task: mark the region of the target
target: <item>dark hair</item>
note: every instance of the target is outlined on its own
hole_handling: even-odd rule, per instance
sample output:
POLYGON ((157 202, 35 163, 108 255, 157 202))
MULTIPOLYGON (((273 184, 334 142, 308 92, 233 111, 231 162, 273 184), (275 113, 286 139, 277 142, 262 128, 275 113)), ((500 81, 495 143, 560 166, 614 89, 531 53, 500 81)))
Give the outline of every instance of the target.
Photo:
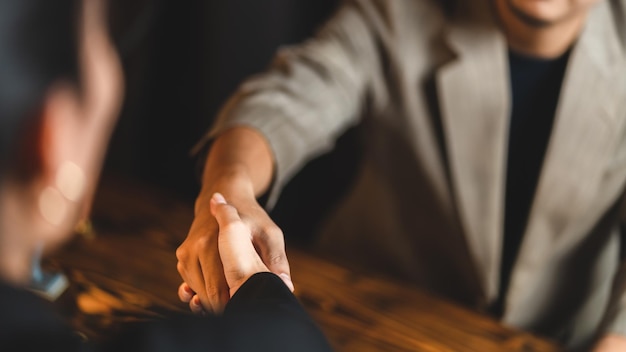
POLYGON ((46 93, 54 83, 63 80, 78 84, 79 80, 79 26, 80 0, 0 0, 0 180, 5 174, 14 154, 16 144, 23 135, 25 127, 37 116, 46 93))

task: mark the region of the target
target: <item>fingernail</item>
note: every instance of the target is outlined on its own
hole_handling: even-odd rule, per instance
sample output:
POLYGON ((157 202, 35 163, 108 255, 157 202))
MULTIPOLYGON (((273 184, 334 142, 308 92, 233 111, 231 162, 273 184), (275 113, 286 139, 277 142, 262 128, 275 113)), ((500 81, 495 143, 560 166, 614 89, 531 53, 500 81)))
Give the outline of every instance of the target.
POLYGON ((182 301, 187 302, 188 302, 193 298, 193 294, 186 291, 184 291, 182 296, 181 299, 182 301))
POLYGON ((223 195, 220 193, 214 193, 212 199, 218 204, 227 204, 225 199, 223 195))
POLYGON ((281 273, 279 276, 293 293, 294 289, 294 286, 292 281, 291 280, 290 276, 286 273, 281 273))
POLYGON ((191 294, 195 293, 188 285, 184 285, 183 288, 183 290, 187 293, 191 294))
POLYGON ((194 300, 192 301, 194 305, 199 306, 200 306, 200 300, 198 296, 196 296, 192 299, 194 300))

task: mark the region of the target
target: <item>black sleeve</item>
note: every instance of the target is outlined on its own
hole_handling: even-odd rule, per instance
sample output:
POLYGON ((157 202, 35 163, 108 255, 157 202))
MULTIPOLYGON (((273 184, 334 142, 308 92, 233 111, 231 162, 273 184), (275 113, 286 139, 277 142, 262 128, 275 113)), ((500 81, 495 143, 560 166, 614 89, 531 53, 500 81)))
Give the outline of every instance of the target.
POLYGON ((82 344, 82 340, 74 333, 61 316, 56 314, 52 305, 30 291, 7 284, 0 280, 0 352, 18 352, 29 351, 38 352, 42 351, 58 352, 82 352, 87 347, 82 344))
POLYGON ((152 351, 156 352, 183 351, 187 352, 204 351, 230 351, 234 352, 253 351, 272 351, 323 352, 331 350, 327 340, 294 296, 278 276, 270 273, 260 273, 251 277, 232 298, 221 317, 195 317, 187 316, 170 319, 159 323, 137 325, 111 343, 100 347, 99 351, 152 351))
POLYGON ((224 313, 224 318, 230 328, 229 334, 232 345, 235 351, 296 351, 301 352, 332 351, 325 337, 295 297, 279 277, 271 273, 258 273, 250 278, 237 292, 228 304, 224 313))

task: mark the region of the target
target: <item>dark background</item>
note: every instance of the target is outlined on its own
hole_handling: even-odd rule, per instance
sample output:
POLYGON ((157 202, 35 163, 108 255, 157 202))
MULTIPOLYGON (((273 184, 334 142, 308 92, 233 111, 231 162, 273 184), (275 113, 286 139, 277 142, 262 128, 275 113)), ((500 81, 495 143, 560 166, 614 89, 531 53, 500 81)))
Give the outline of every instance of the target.
MULTIPOLYGON (((112 34, 121 51, 126 77, 126 98, 121 118, 111 144, 104 172, 132 178, 168 190, 189 201, 193 201, 199 188, 196 160, 190 156, 190 150, 210 126, 220 107, 246 77, 265 70, 279 46, 299 42, 312 35, 337 7, 339 0, 228 0, 218 1, 164 0, 125 1, 119 0, 112 3, 110 11, 112 34)), ((306 243, 320 220, 348 185, 358 159, 356 151, 356 131, 343 136, 335 152, 314 161, 289 184, 271 215, 289 237, 306 243)))

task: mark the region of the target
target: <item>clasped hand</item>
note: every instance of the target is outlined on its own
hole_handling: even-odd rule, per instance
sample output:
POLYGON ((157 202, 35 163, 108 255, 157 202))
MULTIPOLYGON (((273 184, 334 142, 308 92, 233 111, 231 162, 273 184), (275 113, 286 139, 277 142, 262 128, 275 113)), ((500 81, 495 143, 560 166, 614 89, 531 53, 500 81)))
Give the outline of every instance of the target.
POLYGON ((214 193, 209 202, 210 211, 205 211, 201 203, 198 208, 188 236, 176 253, 178 260, 177 268, 184 281, 180 286, 178 292, 179 298, 184 302, 189 303, 190 308, 195 314, 220 313, 228 301, 249 277, 259 272, 272 272, 280 276, 288 287, 293 291, 282 231, 270 220, 268 216, 255 200, 251 202, 239 201, 236 207, 228 203, 222 194, 214 193))

